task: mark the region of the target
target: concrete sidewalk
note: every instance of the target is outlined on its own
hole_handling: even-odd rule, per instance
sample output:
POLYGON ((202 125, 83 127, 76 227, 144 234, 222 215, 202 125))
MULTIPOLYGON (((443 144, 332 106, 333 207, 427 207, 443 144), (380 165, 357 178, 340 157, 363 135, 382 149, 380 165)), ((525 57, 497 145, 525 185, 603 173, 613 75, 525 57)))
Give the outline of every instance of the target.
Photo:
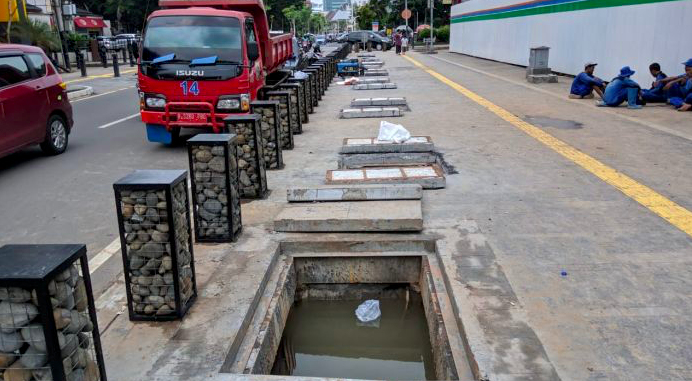
POLYGON ((81 73, 78 70, 74 72, 61 74, 63 81, 68 85, 68 91, 73 92, 74 96, 70 96, 71 101, 94 95, 98 95, 111 92, 124 91, 130 89, 134 91, 137 81, 136 73, 137 71, 136 67, 132 68, 128 65, 120 67, 120 77, 114 77, 113 67, 104 68, 100 67, 96 68, 88 68, 87 77, 81 77, 81 73))
MULTIPOLYGON (((517 116, 547 134, 632 178, 687 209, 692 209, 691 142, 685 136, 688 116, 658 107, 638 110, 592 108, 586 101, 566 100, 565 85, 524 85, 520 68, 446 53, 430 56, 414 53, 407 56, 426 66, 426 71, 392 52, 376 52, 399 89, 376 90, 374 97, 406 97, 413 111, 396 120, 414 135, 431 136, 447 170, 447 188, 423 191, 424 235, 434 236, 459 327, 464 329, 479 374, 493 380, 672 380, 692 378, 692 258, 692 237, 561 154, 498 116, 500 108, 510 117, 517 116), (489 104, 461 94, 455 84, 485 99, 489 104)), ((286 189, 324 184, 326 170, 337 168, 338 152, 345 139, 377 135, 378 119, 336 119, 337 110, 347 107, 354 95, 350 88, 332 85, 297 139, 293 150, 284 152, 285 170, 267 172, 270 198, 242 204, 244 230, 239 243, 195 246, 200 296, 183 322, 132 324, 123 313, 124 288, 117 283, 98 302, 106 362, 110 380, 139 380, 266 379, 271 377, 221 376, 218 372, 233 342, 242 332, 243 320, 274 259, 279 241, 293 235, 274 233, 270 223, 287 206, 286 189)))

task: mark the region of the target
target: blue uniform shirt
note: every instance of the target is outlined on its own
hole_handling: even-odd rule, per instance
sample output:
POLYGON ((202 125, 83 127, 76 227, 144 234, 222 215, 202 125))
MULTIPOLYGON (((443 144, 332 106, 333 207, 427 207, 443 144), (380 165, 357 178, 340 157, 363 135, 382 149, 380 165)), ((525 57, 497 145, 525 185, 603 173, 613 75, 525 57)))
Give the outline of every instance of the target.
MULTIPOLYGON (((660 92, 665 85, 666 84, 661 83, 660 82, 658 86, 652 86, 650 90, 658 92, 660 92)), ((659 72, 656 77, 655 81, 660 81, 666 78, 667 78, 666 74, 662 72, 659 72)))
POLYGON ((627 98, 627 88, 639 88, 640 86, 634 81, 627 77, 619 77, 614 78, 612 82, 609 83, 605 90, 603 98, 604 103, 610 106, 616 106, 624 102, 627 98))
POLYGON ((586 73, 587 72, 583 72, 576 76, 572 84, 570 93, 573 94, 583 96, 590 94, 592 90, 592 86, 596 85, 598 86, 602 86, 603 82, 599 79, 586 73))

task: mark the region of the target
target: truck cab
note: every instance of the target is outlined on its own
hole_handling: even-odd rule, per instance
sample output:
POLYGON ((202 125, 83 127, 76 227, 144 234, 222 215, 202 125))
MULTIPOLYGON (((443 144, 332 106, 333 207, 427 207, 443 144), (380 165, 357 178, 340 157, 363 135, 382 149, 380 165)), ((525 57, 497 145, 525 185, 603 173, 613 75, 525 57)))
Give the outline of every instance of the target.
POLYGON ((260 0, 195 1, 161 0, 160 5, 170 8, 153 12, 149 18, 144 32, 138 69, 138 80, 142 121, 147 125, 147 138, 153 142, 170 143, 179 135, 181 129, 190 128, 204 129, 217 133, 223 130, 223 119, 229 115, 249 112, 251 101, 257 99, 259 91, 264 87, 267 76, 291 56, 291 35, 273 37, 269 35, 265 13, 260 0))

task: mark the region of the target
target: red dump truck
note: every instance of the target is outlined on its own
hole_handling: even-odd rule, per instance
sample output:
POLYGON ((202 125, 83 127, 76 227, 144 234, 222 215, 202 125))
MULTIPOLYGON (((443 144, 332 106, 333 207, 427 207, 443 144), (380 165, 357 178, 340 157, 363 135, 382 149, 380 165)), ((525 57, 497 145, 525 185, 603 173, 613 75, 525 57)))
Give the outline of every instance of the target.
POLYGON ((262 0, 159 0, 159 5, 164 9, 153 12, 148 19, 141 47, 138 70, 141 117, 146 126, 148 141, 170 143, 178 137, 182 128, 206 129, 210 132, 220 132, 223 128, 223 119, 231 114, 246 113, 250 110, 250 102, 257 99, 258 93, 272 75, 284 75, 278 70, 292 55, 292 34, 271 35, 262 0))

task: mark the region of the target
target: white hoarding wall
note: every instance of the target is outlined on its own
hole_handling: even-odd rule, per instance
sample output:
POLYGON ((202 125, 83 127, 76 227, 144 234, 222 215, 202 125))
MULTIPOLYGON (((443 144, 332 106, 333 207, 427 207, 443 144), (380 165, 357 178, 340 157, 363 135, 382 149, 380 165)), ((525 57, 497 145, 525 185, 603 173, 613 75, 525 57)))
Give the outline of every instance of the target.
POLYGON ((593 61, 600 63, 595 74, 608 81, 618 74, 621 67, 628 65, 637 72, 633 78, 644 87, 649 87, 652 78, 648 72, 649 63, 658 62, 669 76, 684 73, 684 67, 681 63, 692 57, 692 0, 673 1, 542 14, 527 16, 463 22, 454 22, 454 16, 463 14, 521 3, 521 0, 470 0, 453 6, 451 14, 450 51, 520 65, 527 65, 530 47, 550 46, 549 64, 553 71, 575 75, 582 71, 584 62, 593 61))

